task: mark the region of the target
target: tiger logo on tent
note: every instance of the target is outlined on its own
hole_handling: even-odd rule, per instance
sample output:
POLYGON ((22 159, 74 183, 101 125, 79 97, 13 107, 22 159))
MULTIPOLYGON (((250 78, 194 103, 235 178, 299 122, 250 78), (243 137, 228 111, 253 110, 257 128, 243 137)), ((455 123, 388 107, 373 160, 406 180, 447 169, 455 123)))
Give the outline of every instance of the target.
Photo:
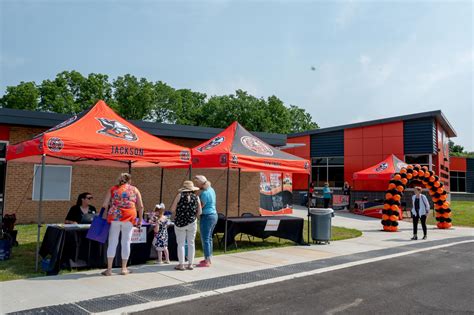
POLYGON ((138 140, 138 136, 127 126, 119 122, 114 120, 110 120, 106 118, 96 118, 101 124, 103 128, 97 131, 98 134, 100 134, 133 142, 138 140))

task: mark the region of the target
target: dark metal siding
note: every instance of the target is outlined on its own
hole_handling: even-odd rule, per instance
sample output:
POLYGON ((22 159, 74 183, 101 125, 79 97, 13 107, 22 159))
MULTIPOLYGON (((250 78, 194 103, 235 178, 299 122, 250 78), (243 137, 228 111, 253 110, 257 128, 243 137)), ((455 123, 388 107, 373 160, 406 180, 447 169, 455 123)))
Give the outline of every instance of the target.
POLYGON ((311 135, 310 143, 310 147, 311 157, 323 157, 340 156, 344 156, 344 130, 339 131, 331 132, 321 134, 317 134, 311 135))
POLYGON ((420 119, 404 121, 404 150, 405 154, 437 154, 436 127, 434 118, 423 118, 425 119, 420 119))
POLYGON ((474 158, 467 158, 466 161, 466 192, 470 193, 474 193, 474 158))

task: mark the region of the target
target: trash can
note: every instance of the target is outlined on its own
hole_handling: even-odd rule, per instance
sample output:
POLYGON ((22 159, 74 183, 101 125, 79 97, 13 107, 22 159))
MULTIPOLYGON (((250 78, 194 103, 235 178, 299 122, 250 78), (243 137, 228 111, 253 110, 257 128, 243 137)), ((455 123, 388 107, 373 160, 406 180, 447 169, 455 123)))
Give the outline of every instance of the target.
POLYGON ((312 239, 318 244, 324 243, 329 244, 331 239, 331 225, 332 217, 334 217, 334 210, 330 208, 310 208, 311 222, 311 229, 312 239))

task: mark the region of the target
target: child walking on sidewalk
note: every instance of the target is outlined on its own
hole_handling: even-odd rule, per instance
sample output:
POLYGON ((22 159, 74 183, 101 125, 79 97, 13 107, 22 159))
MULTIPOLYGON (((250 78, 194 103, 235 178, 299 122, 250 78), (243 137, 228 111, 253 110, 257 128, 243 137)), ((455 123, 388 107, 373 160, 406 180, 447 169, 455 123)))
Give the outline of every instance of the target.
POLYGON ((170 262, 169 258, 168 243, 168 233, 167 229, 168 227, 169 221, 168 217, 164 215, 165 211, 165 205, 163 203, 155 205, 155 220, 156 224, 154 230, 155 235, 153 241, 153 245, 156 250, 158 255, 157 261, 158 265, 163 263, 162 257, 164 253, 165 259, 164 263, 169 264, 170 262))

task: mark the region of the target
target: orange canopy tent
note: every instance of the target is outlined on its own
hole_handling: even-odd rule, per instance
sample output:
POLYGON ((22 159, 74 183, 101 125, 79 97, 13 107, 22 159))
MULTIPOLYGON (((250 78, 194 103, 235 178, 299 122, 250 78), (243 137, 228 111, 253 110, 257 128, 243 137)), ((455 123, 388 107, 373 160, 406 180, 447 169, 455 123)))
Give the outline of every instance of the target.
MULTIPOLYGON (((138 128, 121 117, 117 114, 101 100, 94 106, 78 115, 74 116, 54 127, 36 136, 32 139, 8 146, 7 151, 7 161, 17 160, 17 161, 41 163, 41 178, 38 215, 38 227, 36 261, 36 268, 38 268, 38 256, 42 209, 45 164, 91 164, 109 166, 128 166, 130 172, 132 166, 139 167, 159 166, 163 168, 168 167, 191 167, 190 149, 166 142, 138 128)), ((163 181, 163 172, 161 178, 163 181)), ((160 192, 160 201, 162 197, 160 192)))
MULTIPOLYGON (((238 183, 238 210, 240 214, 240 171, 255 172, 265 171, 280 172, 302 173, 310 175, 310 161, 279 150, 266 143, 253 135, 237 122, 233 122, 230 126, 213 138, 197 146, 192 149, 192 164, 193 168, 220 168, 227 169, 227 179, 226 198, 225 215, 228 216, 229 200, 228 196, 229 188, 229 181, 230 169, 238 169, 239 174, 238 183)), ((224 236, 224 249, 226 252, 227 246, 227 236, 224 236)), ((225 233, 227 234, 227 219, 225 225, 225 233)))
POLYGON ((227 128, 212 139, 197 146, 192 149, 192 164, 193 168, 228 168, 241 169, 244 171, 269 171, 282 172, 301 173, 310 174, 310 164, 308 160, 301 158, 279 150, 271 146, 253 135, 237 122, 234 122, 227 128))
POLYGON ((352 175, 354 180, 390 180, 395 173, 399 172, 402 168, 407 166, 407 164, 398 158, 393 154, 391 154, 383 161, 366 169, 356 172, 352 175))
POLYGON ((190 149, 166 142, 136 127, 118 115, 103 101, 99 101, 95 106, 38 135, 32 139, 13 145, 9 145, 7 151, 7 160, 14 160, 30 162, 40 162, 42 156, 46 157, 46 163, 65 164, 89 164, 113 166, 122 166, 127 165, 137 167, 157 166, 164 167, 190 166, 190 149))

